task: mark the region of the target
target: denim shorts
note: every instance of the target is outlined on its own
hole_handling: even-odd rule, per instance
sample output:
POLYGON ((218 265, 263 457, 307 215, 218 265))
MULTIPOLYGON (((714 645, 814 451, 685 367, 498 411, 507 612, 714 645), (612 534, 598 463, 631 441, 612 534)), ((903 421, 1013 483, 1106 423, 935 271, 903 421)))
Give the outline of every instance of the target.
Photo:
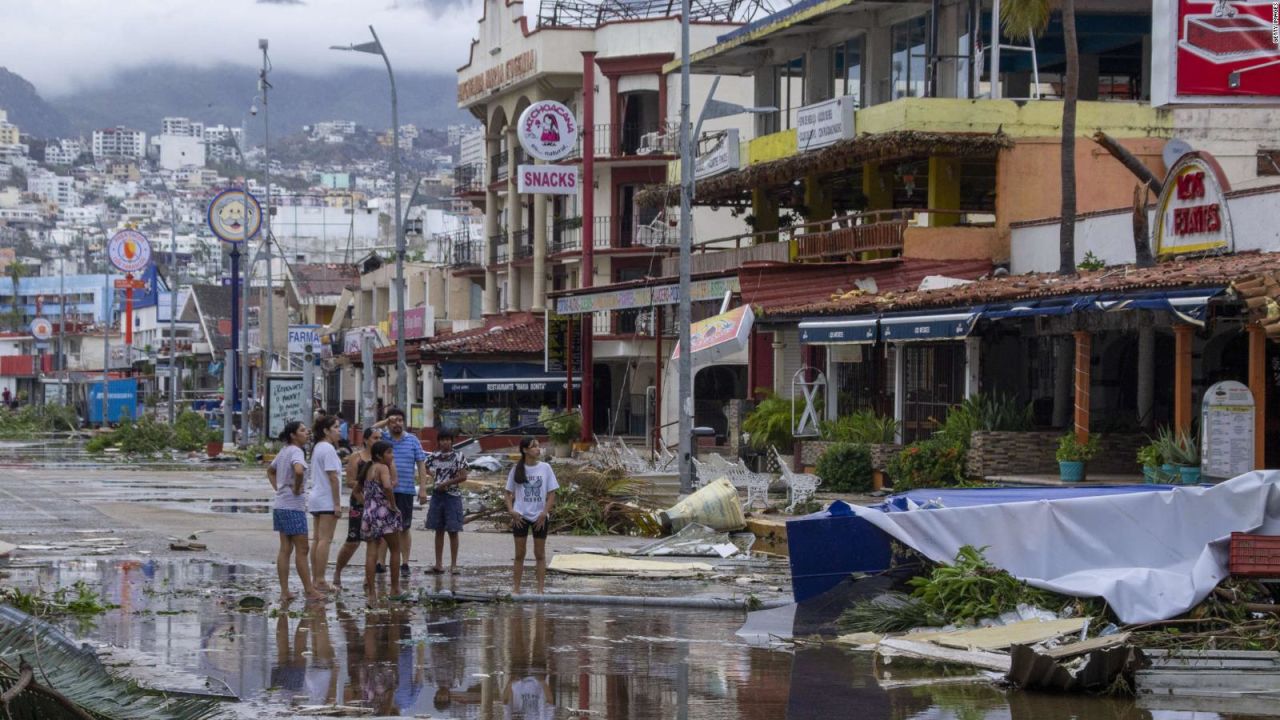
POLYGON ((309 534, 306 515, 305 511, 273 509, 273 529, 288 536, 309 534))
POLYGON ((429 530, 443 530, 451 533, 463 531, 464 511, 462 497, 457 495, 451 495, 444 493, 432 493, 425 526, 429 530))

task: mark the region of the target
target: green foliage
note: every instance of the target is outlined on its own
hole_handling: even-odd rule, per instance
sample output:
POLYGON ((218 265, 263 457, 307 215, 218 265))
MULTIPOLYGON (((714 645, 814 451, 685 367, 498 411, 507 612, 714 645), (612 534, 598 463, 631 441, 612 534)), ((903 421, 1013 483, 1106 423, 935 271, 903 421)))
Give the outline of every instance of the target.
POLYGON ((177 417, 173 427, 173 448, 188 452, 204 449, 207 443, 221 439, 216 430, 210 428, 206 419, 199 414, 191 411, 184 411, 177 417))
POLYGON ((950 409, 945 420, 937 434, 952 444, 962 445, 967 452, 973 431, 1009 431, 1018 432, 1031 430, 1033 423, 1033 416, 1030 404, 1020 404, 1013 396, 980 394, 965 399, 962 403, 950 409))
POLYGON ((539 421, 547 431, 550 442, 557 444, 564 444, 572 442, 580 437, 582 424, 581 415, 575 410, 564 415, 544 405, 539 412, 539 421))
POLYGON ((896 440, 899 424, 893 417, 883 417, 870 410, 864 410, 840 417, 834 421, 824 421, 821 425, 822 438, 827 441, 866 444, 893 444, 896 440))
POLYGON ((1093 271, 1100 270, 1106 267, 1106 263, 1099 257, 1095 255, 1092 251, 1088 251, 1082 260, 1077 265, 1077 269, 1085 271, 1093 271))
POLYGON ((1159 449, 1164 461, 1174 465, 1183 466, 1197 466, 1200 461, 1198 440, 1194 432, 1176 431, 1168 427, 1160 427, 1157 432, 1157 437, 1154 442, 1159 449))
POLYGON ((1146 467, 1150 467, 1159 468, 1163 463, 1163 458, 1158 444, 1153 442, 1140 448, 1137 453, 1136 458, 1139 465, 1146 467))
POLYGON ((175 438, 174 429, 166 424, 157 421, 148 414, 135 421, 125 420, 115 430, 97 435, 88 442, 87 451, 96 453, 102 452, 109 447, 117 447, 121 452, 139 455, 157 455, 174 446, 175 438))
POLYGON ((792 424, 793 413, 797 419, 803 410, 803 401, 798 399, 787 400, 765 390, 760 390, 766 395, 744 419, 742 428, 749 436, 749 443, 752 448, 759 450, 766 450, 774 446, 784 454, 789 454, 793 445, 792 424))
POLYGON ((69 587, 60 587, 51 593, 45 593, 40 591, 26 592, 16 588, 0 588, 0 602, 6 603, 28 614, 41 617, 63 616, 67 615, 84 616, 96 615, 115 607, 107 602, 83 580, 79 580, 69 587))
POLYGON ((33 439, 47 433, 75 431, 78 426, 77 418, 72 407, 49 405, 33 405, 27 404, 16 410, 0 407, 0 439, 33 439))
POLYGON ((907 631, 915 628, 942 625, 941 618, 931 614, 925 604, 905 593, 891 592, 867 600, 855 602, 842 613, 838 621, 839 626, 846 632, 867 632, 881 634, 907 631))
POLYGON ((866 445, 847 443, 836 443, 819 458, 816 469, 818 476, 822 478, 824 490, 839 492, 865 492, 871 489, 873 471, 870 452, 866 445))
POLYGON ((890 461, 887 468, 888 474, 892 478, 894 491, 900 491, 929 487, 953 487, 965 483, 965 446, 947 439, 940 435, 928 440, 913 442, 890 461))
POLYGON ((1073 431, 1061 436, 1055 456, 1058 462, 1086 462, 1094 458, 1099 450, 1098 435, 1091 434, 1085 443, 1080 443, 1073 431))
POLYGON ((1053 0, 1006 0, 1000 7, 1000 16, 1001 24, 1007 34, 1015 39, 1028 39, 1042 34, 1047 29, 1054 5, 1053 0))
POLYGON ((93 436, 86 445, 86 450, 91 453, 101 453, 110 447, 114 447, 118 439, 113 432, 105 432, 93 436))

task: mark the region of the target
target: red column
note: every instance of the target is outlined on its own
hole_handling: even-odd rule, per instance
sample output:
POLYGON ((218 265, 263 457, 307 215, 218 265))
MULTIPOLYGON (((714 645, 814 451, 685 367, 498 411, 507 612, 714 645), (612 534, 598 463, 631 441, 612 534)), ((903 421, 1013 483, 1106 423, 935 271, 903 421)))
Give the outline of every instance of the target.
MULTIPOLYGON (((595 51, 584 51, 583 55, 583 111, 582 134, 583 151, 582 254, 581 287, 589 289, 593 284, 594 214, 594 154, 595 51)), ((592 316, 587 314, 582 340, 583 348, 581 401, 582 407, 582 442, 588 442, 594 437, 593 418, 593 329, 592 316)))
POLYGON ((656 447, 661 442, 662 374, 663 365, 662 360, 663 355, 662 340, 663 327, 662 323, 663 311, 663 306, 653 306, 652 311, 654 315, 655 371, 654 434, 651 447, 656 447))
POLYGON ((1073 333, 1075 341, 1074 378, 1074 429, 1077 440, 1082 443, 1088 442, 1090 421, 1091 350, 1091 334, 1087 331, 1076 331, 1073 333))
POLYGON ((1254 468, 1260 470, 1266 468, 1266 410, 1267 406, 1266 389, 1266 337, 1264 328, 1257 324, 1250 324, 1248 328, 1248 383, 1254 400, 1254 468))
POLYGON ((1192 350, 1194 327, 1187 324, 1180 324, 1174 326, 1175 344, 1174 411, 1174 431, 1181 433, 1190 433, 1192 428, 1192 350))

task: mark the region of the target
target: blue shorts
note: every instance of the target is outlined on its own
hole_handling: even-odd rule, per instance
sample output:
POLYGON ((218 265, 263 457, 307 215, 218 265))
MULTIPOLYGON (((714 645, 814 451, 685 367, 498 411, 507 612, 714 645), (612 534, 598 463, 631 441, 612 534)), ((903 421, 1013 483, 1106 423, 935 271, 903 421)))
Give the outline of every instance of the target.
POLYGON ((273 509, 273 529, 287 536, 302 535, 307 536, 308 530, 306 512, 298 510, 289 510, 273 509))
POLYGON ((437 492, 433 492, 431 496, 425 528, 429 530, 442 530, 452 533, 462 531, 464 522, 464 510, 461 496, 437 492))

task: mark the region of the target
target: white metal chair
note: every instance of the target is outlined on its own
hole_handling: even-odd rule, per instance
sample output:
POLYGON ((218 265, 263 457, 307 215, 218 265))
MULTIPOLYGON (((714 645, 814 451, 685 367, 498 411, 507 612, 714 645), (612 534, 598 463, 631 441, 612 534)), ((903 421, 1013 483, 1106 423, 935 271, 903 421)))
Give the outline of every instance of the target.
POLYGON ((781 455, 777 448, 773 446, 772 451, 778 463, 782 475, 783 481, 788 486, 789 503, 785 510, 789 513, 793 512, 796 507, 812 498, 821 482, 820 478, 814 475, 806 473, 796 473, 792 471, 781 455))

